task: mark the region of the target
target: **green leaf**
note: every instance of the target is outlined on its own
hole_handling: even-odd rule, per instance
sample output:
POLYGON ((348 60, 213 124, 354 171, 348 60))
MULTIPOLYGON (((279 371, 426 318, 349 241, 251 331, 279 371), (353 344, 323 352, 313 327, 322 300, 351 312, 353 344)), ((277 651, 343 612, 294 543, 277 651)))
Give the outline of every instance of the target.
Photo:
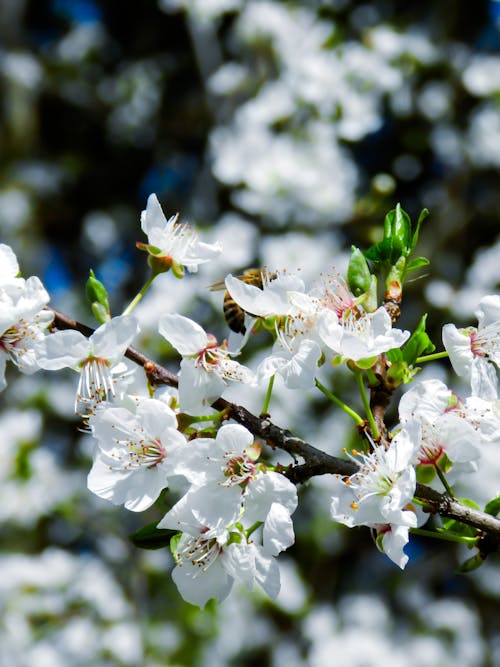
POLYGON ((445 519, 442 523, 442 528, 437 526, 436 530, 439 532, 444 532, 451 533, 463 537, 475 537, 477 533, 475 529, 468 525, 458 521, 454 519, 445 519))
POLYGON ((424 314, 420 320, 415 330, 402 349, 403 358, 409 365, 413 365, 418 357, 422 355, 431 353, 435 350, 435 346, 431 341, 425 330, 426 324, 427 314, 424 314))
POLYGON ((387 358, 391 363, 395 363, 403 361, 404 359, 402 350, 399 348, 394 348, 390 350, 389 350, 385 353, 387 358))
POLYGON ((347 271, 347 280, 349 288, 353 294, 357 297, 365 293, 370 289, 371 281, 371 274, 365 257, 359 248, 352 246, 351 251, 351 255, 347 271))
POLYGON ((459 566, 455 571, 456 574, 464 574, 475 570, 479 568, 484 562, 484 558, 478 553, 477 554, 468 559, 459 566))
POLYGON ((129 538, 136 547, 153 550, 167 547, 170 543, 171 539, 175 532, 169 529, 160 529, 156 527, 156 521, 147 525, 130 535, 129 538))
POLYGON ((409 216, 401 207, 400 203, 398 203, 394 212, 393 229, 392 235, 396 238, 406 252, 406 256, 410 250, 411 236, 411 221, 409 216))
POLYGON ((376 263, 386 263, 390 264, 394 263, 401 254, 402 246, 394 246, 395 242, 395 239, 389 238, 384 238, 383 240, 369 248, 364 253, 366 258, 376 263), (391 260, 395 257, 394 261, 391 260))
POLYGON ((459 502, 466 506, 476 510, 480 511, 480 507, 479 506, 476 502, 471 499, 467 498, 458 498, 459 502))
POLYGON ((427 217, 429 213, 428 209, 424 208, 421 212, 418 219, 416 227, 411 242, 411 252, 415 249, 417 245, 419 237, 420 228, 423 222, 427 217))
POLYGON ((406 273, 417 269, 423 266, 427 266, 431 263, 430 262, 427 258, 423 257, 418 257, 413 259, 407 264, 406 269, 406 273))
POLYGON ((497 496, 497 497, 491 500, 485 505, 485 509, 484 510, 486 513, 496 517, 500 512, 500 496, 497 496))

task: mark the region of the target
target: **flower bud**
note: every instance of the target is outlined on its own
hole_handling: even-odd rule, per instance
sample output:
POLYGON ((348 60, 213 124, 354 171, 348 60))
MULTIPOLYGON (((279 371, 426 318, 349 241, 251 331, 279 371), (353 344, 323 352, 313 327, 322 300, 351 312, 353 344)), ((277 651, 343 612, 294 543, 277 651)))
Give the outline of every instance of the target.
POLYGON ((97 320, 102 324, 111 318, 109 302, 106 289, 103 283, 97 279, 93 270, 91 268, 89 277, 86 284, 86 293, 91 305, 92 311, 97 320))

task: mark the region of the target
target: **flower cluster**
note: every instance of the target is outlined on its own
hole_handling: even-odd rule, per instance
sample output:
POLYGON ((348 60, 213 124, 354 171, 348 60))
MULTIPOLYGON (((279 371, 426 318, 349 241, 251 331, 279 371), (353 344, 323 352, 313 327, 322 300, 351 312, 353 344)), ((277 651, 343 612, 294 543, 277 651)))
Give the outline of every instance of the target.
MULTIPOLYGON (((441 486, 454 502, 453 484, 477 470, 483 445, 499 440, 500 424, 498 381, 500 326, 500 297, 491 295, 480 301, 477 328, 458 329, 451 323, 442 328, 445 351, 432 356, 434 347, 426 333, 424 317, 412 334, 395 327, 405 274, 427 262, 422 258, 410 262, 422 216, 415 230, 399 206, 386 217, 383 240, 364 254, 354 247, 345 280, 336 274, 322 275, 309 289, 299 274, 287 270, 257 271, 225 278, 225 304, 240 313, 243 323, 230 339, 220 342, 194 321, 178 313, 162 312, 158 318, 158 332, 181 357, 178 376, 168 373, 129 347, 141 328, 132 311, 158 273, 171 270, 178 279, 219 254, 220 246, 199 241, 197 233, 173 219, 166 219, 155 195, 151 195, 140 219, 150 244, 137 244, 146 252, 153 275, 122 315, 111 317, 105 288, 92 273, 92 303, 105 320, 88 338, 77 328, 48 333, 46 325, 61 318, 46 308, 48 296, 38 278, 21 279, 16 257, 8 246, 0 246, 0 317, 4 323, 0 340, 2 383, 7 356, 25 372, 71 368, 80 374, 74 408, 94 441, 93 463, 88 476, 88 488, 97 496, 137 513, 149 508, 162 497, 170 507, 157 526, 140 531, 135 540, 169 544, 175 561, 172 577, 185 601, 202 607, 211 599, 224 600, 237 580, 252 589, 257 583, 270 598, 279 595, 280 575, 276 557, 295 542, 291 516, 299 503, 293 480, 298 461, 288 465, 269 456, 262 443, 276 445, 303 459, 307 478, 320 471, 324 454, 304 443, 296 451, 289 433, 276 428, 268 438, 268 413, 276 375, 289 390, 319 391, 355 421, 361 446, 347 452, 346 466, 330 478, 330 517, 338 524, 369 527, 380 550, 403 569, 410 558, 404 551, 411 531, 418 531, 434 507, 425 504, 441 486), (421 362, 448 355, 455 372, 469 383, 471 395, 463 400, 440 380, 430 379, 414 384, 399 400, 399 423, 390 431, 384 420, 384 412, 396 387, 413 382, 421 362), (326 387, 339 364, 353 373, 365 414, 364 418, 326 387), (265 388, 264 408, 260 417, 245 418, 245 411, 222 399, 232 384, 256 393, 265 388), (236 360, 251 337, 263 332, 272 337, 272 348, 253 370, 236 360), (385 304, 377 303, 377 273, 382 274, 386 271, 385 304), (147 379, 124 361, 127 356, 142 363, 147 379), (418 482, 435 486, 421 497, 418 482)), ((450 539, 480 539, 457 530, 450 539)))
POLYGON ((19 267, 16 256, 9 246, 0 243, 0 391, 6 387, 5 370, 7 360, 11 361, 24 373, 32 373, 39 369, 38 359, 34 351, 35 344, 44 337, 45 331, 53 319, 52 311, 45 309, 49 301, 49 296, 38 277, 34 276, 27 279, 19 277, 19 267))

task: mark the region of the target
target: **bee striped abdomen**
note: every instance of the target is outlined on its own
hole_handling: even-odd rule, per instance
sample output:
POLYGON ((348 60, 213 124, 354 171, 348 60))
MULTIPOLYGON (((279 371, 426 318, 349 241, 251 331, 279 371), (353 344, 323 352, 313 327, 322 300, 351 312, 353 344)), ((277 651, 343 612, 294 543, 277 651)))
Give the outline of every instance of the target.
MULTIPOLYGON (((244 334, 246 333, 245 318, 246 313, 234 300, 228 291, 225 291, 223 306, 223 310, 226 321, 230 329, 234 332, 244 334)), ((236 277, 244 283, 250 284, 262 289, 263 285, 263 270, 259 269, 248 269, 241 275, 236 277)), ((211 286, 212 291, 224 288, 224 281, 219 281, 211 286)), ((278 275, 274 273, 269 275, 268 280, 274 280, 278 275)))
POLYGON ((245 312, 233 299, 228 291, 226 291, 224 297, 223 306, 223 310, 226 322, 231 330, 237 333, 246 334, 245 319, 245 312))

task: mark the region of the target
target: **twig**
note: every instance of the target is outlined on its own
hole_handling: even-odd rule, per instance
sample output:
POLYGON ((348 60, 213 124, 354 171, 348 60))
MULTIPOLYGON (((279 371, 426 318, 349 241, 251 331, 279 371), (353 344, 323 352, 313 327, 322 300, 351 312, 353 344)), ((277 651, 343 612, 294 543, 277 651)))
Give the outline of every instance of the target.
MULTIPOLYGON (((341 459, 323 452, 290 432, 273 424, 267 416, 256 416, 243 407, 219 398, 211 405, 216 411, 226 410, 228 416, 247 428, 253 435, 260 438, 272 447, 284 450, 294 458, 295 464, 289 466, 285 473, 288 478, 296 484, 305 482, 315 476, 327 474, 350 476, 358 469, 354 461, 341 459), (298 458, 302 459, 303 463, 298 463, 298 458)), ((446 494, 442 494, 422 484, 417 484, 415 497, 425 502, 429 512, 453 519, 474 527, 483 533, 481 537, 482 551, 485 555, 500 548, 500 520, 490 515, 466 506, 446 494)), ((150 382, 154 385, 178 386, 178 377, 140 352, 128 347, 125 356, 144 368, 150 382)), ((58 329, 75 329, 88 336, 94 333, 92 329, 54 310, 54 326, 58 329)))

